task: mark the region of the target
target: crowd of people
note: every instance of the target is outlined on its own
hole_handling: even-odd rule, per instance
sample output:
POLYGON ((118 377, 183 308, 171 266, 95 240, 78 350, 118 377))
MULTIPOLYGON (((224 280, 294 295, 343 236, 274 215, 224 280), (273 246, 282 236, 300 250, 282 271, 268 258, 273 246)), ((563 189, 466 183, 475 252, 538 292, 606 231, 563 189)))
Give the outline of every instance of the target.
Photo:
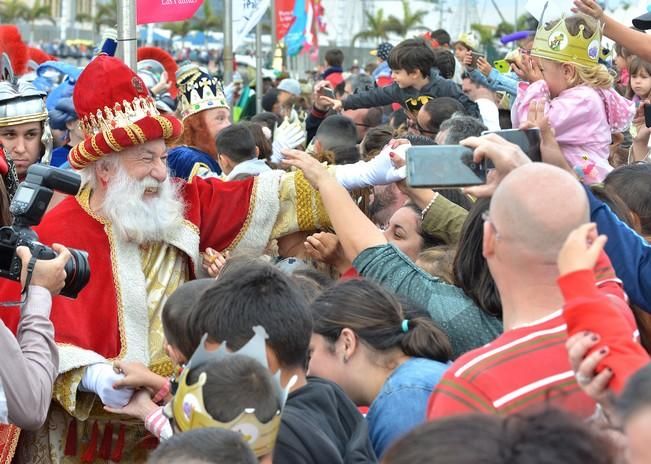
POLYGON ((611 19, 594 0, 575 0, 572 13, 539 18, 538 29, 518 34, 511 53, 491 65, 481 53, 476 35, 470 31, 453 40, 444 29, 376 47, 374 66, 350 72, 341 49, 329 49, 317 83, 268 77, 259 90, 241 73, 225 84, 198 63, 177 60, 162 49, 142 47, 134 70, 112 55, 119 44, 107 38, 83 69, 53 60, 37 60, 13 25, 0 25, 0 52, 8 56, 0 88, 0 342, 6 352, 0 371, 0 458, 1 462, 326 463, 647 463, 651 393, 651 116, 651 12, 634 20, 635 29, 611 19), (461 188, 413 187, 406 177, 412 146, 469 148, 474 162, 488 167, 486 182, 461 188), (527 148, 506 140, 507 130, 539 132, 538 160, 527 148), (255 92, 261 92, 264 112, 255 111, 255 92), (53 192, 79 183, 76 195, 53 192), (37 240, 54 251, 46 260, 37 240))

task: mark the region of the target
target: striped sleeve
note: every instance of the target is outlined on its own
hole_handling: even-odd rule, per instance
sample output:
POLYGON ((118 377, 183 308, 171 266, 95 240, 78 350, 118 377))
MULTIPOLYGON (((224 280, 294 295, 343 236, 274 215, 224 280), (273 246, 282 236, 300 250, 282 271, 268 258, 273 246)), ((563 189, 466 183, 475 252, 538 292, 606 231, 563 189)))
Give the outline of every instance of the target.
POLYGON ((454 415, 473 413, 477 412, 495 414, 496 411, 489 398, 486 397, 483 392, 462 377, 455 377, 454 372, 447 371, 443 378, 439 383, 430 398, 427 410, 427 416, 428 420, 434 420, 454 415))

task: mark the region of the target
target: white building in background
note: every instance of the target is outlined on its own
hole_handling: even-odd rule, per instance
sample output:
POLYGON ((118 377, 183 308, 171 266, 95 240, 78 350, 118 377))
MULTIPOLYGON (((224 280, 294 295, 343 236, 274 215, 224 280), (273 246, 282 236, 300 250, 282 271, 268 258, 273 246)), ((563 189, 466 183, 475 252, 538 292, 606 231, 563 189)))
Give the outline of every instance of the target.
MULTIPOLYGON (((379 9, 383 9, 385 18, 392 15, 402 20, 403 15, 403 9, 401 0, 322 0, 328 25, 328 35, 324 38, 324 42, 332 46, 346 47, 350 45, 355 34, 366 29, 366 20, 365 11, 374 16, 379 9)), ((409 0, 409 5, 412 12, 420 10, 428 11, 423 20, 423 25, 430 30, 445 28, 451 35, 453 40, 462 32, 469 29, 472 23, 480 22, 476 0, 440 0, 436 3, 429 0, 409 0)), ((358 45, 376 46, 375 40, 368 42, 358 41, 358 45)), ((395 36, 389 39, 393 42, 397 42, 403 38, 395 36)), ((415 29, 414 34, 418 33, 415 29)))

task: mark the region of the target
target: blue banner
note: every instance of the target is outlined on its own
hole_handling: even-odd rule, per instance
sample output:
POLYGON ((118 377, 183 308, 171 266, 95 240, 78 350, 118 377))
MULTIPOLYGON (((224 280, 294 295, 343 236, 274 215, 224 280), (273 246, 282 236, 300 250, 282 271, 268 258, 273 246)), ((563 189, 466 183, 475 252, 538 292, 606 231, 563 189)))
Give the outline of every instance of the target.
POLYGON ((306 0, 296 0, 294 7, 294 12, 295 20, 285 38, 288 56, 296 56, 303 49, 305 42, 305 31, 307 23, 307 17, 306 0))

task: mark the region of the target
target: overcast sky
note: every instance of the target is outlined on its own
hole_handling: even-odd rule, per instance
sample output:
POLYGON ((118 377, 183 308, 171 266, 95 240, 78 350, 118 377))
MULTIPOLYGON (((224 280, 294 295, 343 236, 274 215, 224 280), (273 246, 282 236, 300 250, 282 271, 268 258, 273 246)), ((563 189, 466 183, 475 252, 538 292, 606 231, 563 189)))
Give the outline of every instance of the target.
MULTIPOLYGON (((496 3, 507 20, 512 22, 516 11, 516 2, 518 5, 518 14, 524 12, 527 2, 527 0, 496 0, 495 3, 496 3)), ((498 24, 500 21, 499 16, 495 8, 492 4, 491 0, 476 0, 479 12, 480 18, 486 18, 485 23, 490 24, 498 24)), ((624 0, 608 0, 608 5, 611 9, 621 4, 624 0)), ((447 5, 449 6, 457 2, 457 0, 447 0, 447 5)), ((628 2, 636 5, 639 1, 633 0, 628 2)), ((568 4, 572 0, 567 0, 568 4)))

